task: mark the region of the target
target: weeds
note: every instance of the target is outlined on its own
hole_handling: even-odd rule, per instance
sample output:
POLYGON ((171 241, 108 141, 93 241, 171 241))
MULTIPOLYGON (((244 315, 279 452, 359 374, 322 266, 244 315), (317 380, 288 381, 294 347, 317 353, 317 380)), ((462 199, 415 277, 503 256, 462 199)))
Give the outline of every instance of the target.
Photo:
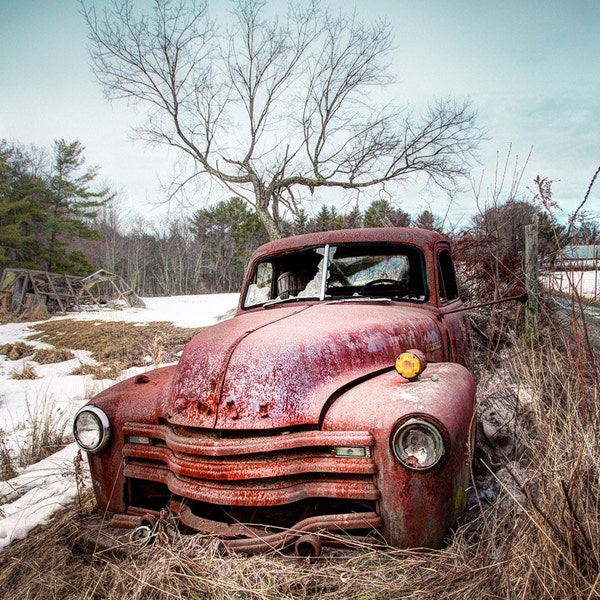
POLYGON ((13 369, 10 374, 10 377, 15 380, 33 380, 38 378, 38 375, 33 365, 28 361, 24 361, 20 370, 18 369, 13 369))
POLYGON ((6 435, 4 431, 0 429, 0 481, 4 481, 15 477, 17 474, 14 463, 14 457, 6 441, 6 435))
POLYGON ((56 407, 54 403, 45 398, 39 405, 33 405, 27 401, 27 420, 25 424, 26 436, 21 440, 17 442, 18 466, 23 467, 36 463, 61 449, 72 440, 69 432, 70 415, 56 407))
POLYGON ((79 508, 84 507, 84 500, 86 492, 85 479, 85 459, 81 450, 79 450, 76 455, 73 461, 73 471, 77 492, 77 500, 79 508))
POLYGON ((94 364, 82 363, 73 369, 70 374, 73 375, 79 375, 83 376, 88 375, 97 380, 106 379, 117 379, 122 371, 124 370, 124 365, 121 363, 113 361, 103 364, 94 364))
POLYGON ((18 475, 18 469, 34 464, 56 452, 72 441, 69 431, 70 415, 55 406, 53 402, 44 399, 41 403, 33 405, 27 401, 27 417, 25 422, 20 424, 20 428, 26 433, 22 436, 16 435, 10 444, 5 433, 0 429, 0 481, 8 480, 18 475))
POLYGON ((32 346, 20 341, 15 343, 10 343, 4 344, 0 346, 0 355, 5 355, 8 360, 17 360, 28 357, 33 355, 36 349, 32 346))
POLYGON ((598 434, 598 406, 584 418, 584 407, 588 405, 586 398, 597 389, 597 378, 592 371, 587 379, 582 380, 577 356, 564 351, 570 341, 548 326, 542 330, 541 348, 532 349, 523 343, 515 343, 505 364, 511 382, 531 392, 528 403, 514 403, 511 427, 519 428, 518 449, 512 456, 483 456, 475 467, 496 477, 499 489, 499 498, 490 510, 480 503, 480 512, 489 517, 478 545, 485 544, 503 566, 506 592, 514 597, 575 598, 600 597, 600 590, 596 590, 600 561, 600 516, 598 500, 600 492, 600 442, 598 434), (506 504, 513 506, 513 515, 506 511, 506 504))
POLYGON ((179 353, 199 329, 174 327, 171 323, 157 322, 141 325, 127 322, 85 321, 74 321, 70 319, 62 319, 38 324, 32 328, 38 332, 31 338, 48 343, 57 348, 87 350, 96 361, 103 363, 113 363, 121 365, 123 369, 135 366, 146 366, 150 355, 150 362, 154 363, 158 360, 164 362, 176 360, 179 353))
POLYGON ((51 364, 63 362, 71 360, 75 358, 75 354, 71 350, 63 348, 44 348, 35 351, 32 359, 39 364, 51 364))

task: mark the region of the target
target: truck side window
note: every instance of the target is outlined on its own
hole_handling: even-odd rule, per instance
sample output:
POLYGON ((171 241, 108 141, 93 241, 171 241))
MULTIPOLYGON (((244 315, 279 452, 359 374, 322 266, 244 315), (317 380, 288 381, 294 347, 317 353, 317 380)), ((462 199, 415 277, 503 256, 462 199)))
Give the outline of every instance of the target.
POLYGON ((446 301, 450 301, 459 297, 458 290, 452 259, 449 250, 445 249, 439 253, 438 258, 439 287, 441 300, 446 301))
POLYGON ((254 280, 250 285, 247 292, 244 304, 245 308, 264 303, 272 298, 272 289, 274 268, 272 262, 263 262, 258 265, 254 280))

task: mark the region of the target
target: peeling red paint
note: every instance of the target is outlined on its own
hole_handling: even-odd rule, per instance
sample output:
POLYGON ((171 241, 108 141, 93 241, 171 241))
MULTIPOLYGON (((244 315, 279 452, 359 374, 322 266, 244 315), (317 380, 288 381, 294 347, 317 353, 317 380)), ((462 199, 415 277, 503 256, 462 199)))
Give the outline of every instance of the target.
POLYGON ((470 429, 474 408, 474 384, 469 372, 457 362, 463 361, 466 331, 464 315, 455 311, 447 322, 444 313, 463 305, 460 300, 439 298, 438 248, 449 249, 448 241, 438 234, 415 229, 385 229, 322 233, 272 242, 254 253, 247 275, 246 290, 258 263, 267 259, 286 265, 301 247, 312 249, 322 244, 378 244, 378 252, 410 247, 411 260, 420 256, 424 275, 419 299, 385 298, 386 286, 395 284, 390 278, 372 297, 354 293, 345 298, 297 299, 293 302, 244 308, 243 299, 234 318, 201 331, 187 346, 178 364, 117 385, 94 398, 91 403, 105 412, 111 425, 111 439, 104 449, 88 456, 99 508, 116 514, 114 522, 134 524, 166 507, 176 512, 187 527, 227 538, 230 549, 250 552, 290 545, 300 536, 342 531, 352 538, 379 540, 398 546, 439 546, 464 506, 464 489, 468 483, 470 429), (396 456, 391 439, 400 426, 421 420, 433 425, 443 445, 443 457, 432 469, 420 469, 420 449, 402 464, 396 456), (406 381, 392 370, 399 354, 408 350, 423 354, 429 366, 416 380, 406 381), (264 525, 282 528, 283 534, 264 530, 264 525))

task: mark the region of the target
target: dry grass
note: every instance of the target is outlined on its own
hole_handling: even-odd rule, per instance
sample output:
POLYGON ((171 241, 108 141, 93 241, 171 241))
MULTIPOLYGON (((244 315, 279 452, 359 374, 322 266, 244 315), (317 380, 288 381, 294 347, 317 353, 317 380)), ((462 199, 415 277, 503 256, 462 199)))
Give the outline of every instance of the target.
POLYGON ((14 457, 6 441, 6 433, 0 428, 0 481, 8 480, 16 476, 17 474, 16 468, 14 462, 14 457))
POLYGON ((0 346, 0 355, 5 355, 8 360, 17 360, 28 357, 33 355, 35 351, 34 347, 21 341, 13 343, 7 343, 0 346))
POLYGON ((64 348, 44 348, 36 351, 31 359, 40 364, 51 364, 63 362, 71 360, 76 357, 71 350, 64 348))
POLYGON ((32 364, 28 361, 24 361, 20 369, 13 369, 10 374, 10 377, 15 380, 33 380, 38 378, 37 372, 32 364))
POLYGON ((168 523, 159 523, 154 544, 145 548, 130 547, 128 557, 114 557, 101 553, 90 555, 78 552, 81 529, 89 518, 90 502, 85 508, 66 511, 50 525, 27 540, 14 543, 10 553, 0 556, 0 589, 6 590, 5 598, 25 597, 33 599, 53 597, 65 599, 98 598, 156 599, 183 598, 243 600, 319 598, 325 600, 353 599, 360 600, 403 598, 506 598, 502 593, 503 568, 495 559, 491 560, 474 546, 465 545, 461 533, 447 550, 435 552, 383 551, 366 547, 353 550, 332 552, 313 565, 303 564, 293 557, 274 554, 245 557, 224 555, 219 552, 217 540, 197 536, 182 537, 172 532, 168 523))
POLYGON ((124 368, 122 363, 114 361, 111 361, 103 364, 94 364, 82 363, 73 369, 70 374, 83 376, 88 375, 97 380, 106 379, 117 379, 124 368))
POLYGON ((54 402, 46 398, 37 404, 27 403, 26 437, 20 442, 17 450, 18 462, 19 467, 25 467, 38 462, 58 451, 72 441, 72 436, 70 432, 70 415, 55 406, 54 402))
POLYGON ((15 313, 11 310, 9 310, 3 301, 7 298, 4 296, 0 298, 0 324, 15 322, 26 322, 39 321, 47 319, 51 316, 50 315, 45 305, 37 303, 27 310, 20 313, 15 313))
POLYGON ((178 354, 198 330, 191 328, 178 328, 167 322, 156 322, 143 325, 123 321, 115 322, 97 320, 91 321, 78 321, 70 319, 58 319, 37 324, 32 327, 37 333, 30 338, 48 343, 58 349, 79 350, 87 350, 95 360, 101 363, 112 363, 120 365, 122 369, 130 367, 174 361, 178 354))
MULTIPOLYGON (((0 481, 6 481, 16 476, 20 469, 36 463, 60 450, 73 440, 70 430, 71 415, 56 407, 54 403, 46 398, 38 403, 27 402, 27 413, 25 421, 19 425, 25 432, 23 436, 16 436, 12 443, 8 443, 5 432, 0 429, 0 481)), ((2 495, 0 488, 0 500, 2 495)))

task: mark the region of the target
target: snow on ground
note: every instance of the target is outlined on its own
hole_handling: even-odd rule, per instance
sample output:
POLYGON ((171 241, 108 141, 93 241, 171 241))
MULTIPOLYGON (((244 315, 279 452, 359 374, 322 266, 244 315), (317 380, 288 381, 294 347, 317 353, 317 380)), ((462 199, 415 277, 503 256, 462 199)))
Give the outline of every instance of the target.
MULTIPOLYGON (((87 352, 77 351, 76 358, 59 364, 39 365, 31 361, 39 377, 33 380, 15 380, 10 375, 23 370, 24 359, 14 361, 0 356, 0 451, 16 452, 27 444, 27 437, 34 423, 39 423, 43 415, 50 415, 55 422, 69 428, 74 414, 88 399, 114 382, 110 380, 94 380, 89 376, 76 376, 68 374, 81 363, 92 362, 87 352)), ((75 461, 78 454, 78 447, 73 443, 61 451, 34 465, 29 466, 12 479, 0 482, 0 550, 13 540, 23 538, 37 525, 47 522, 56 511, 74 501, 77 496, 75 461)), ((97 319, 141 323, 155 321, 167 321, 181 327, 200 327, 213 324, 230 313, 237 306, 238 293, 173 297, 145 298, 146 308, 125 308, 121 310, 106 310, 71 313, 66 317, 53 317, 83 320, 97 319)), ((0 345, 22 341, 41 348, 49 345, 28 340, 33 323, 8 323, 0 326, 0 345)))
POLYGON ((561 291, 568 294, 574 289, 581 295, 588 298, 596 299, 600 298, 600 273, 597 269, 587 271, 557 271, 543 275, 542 280, 544 284, 552 290, 561 291))

